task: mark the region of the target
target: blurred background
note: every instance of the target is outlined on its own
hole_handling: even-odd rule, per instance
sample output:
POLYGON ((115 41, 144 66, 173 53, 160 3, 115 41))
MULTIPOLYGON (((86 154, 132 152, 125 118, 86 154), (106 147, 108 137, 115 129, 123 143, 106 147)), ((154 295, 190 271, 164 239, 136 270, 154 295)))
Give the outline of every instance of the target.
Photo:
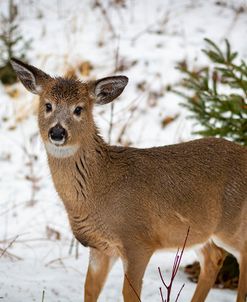
MULTIPOLYGON (((95 108, 95 119, 105 140, 110 143, 131 146, 145 147, 177 143, 204 136, 224 137, 247 146, 247 67, 245 63, 247 56, 247 0, 217 0, 149 0, 145 1, 131 0, 39 0, 0 0, 0 241, 0 301, 62 301, 82 301, 83 288, 88 260, 88 249, 81 247, 73 238, 64 208, 53 187, 43 146, 40 139, 37 126, 37 110, 38 98, 28 93, 17 80, 8 60, 13 56, 37 67, 52 75, 73 76, 85 81, 115 74, 122 74, 129 77, 129 83, 124 92, 113 104, 95 108)), ((157 268, 162 267, 164 278, 169 280, 174 252, 164 252, 153 257, 146 273, 144 281, 142 301, 162 301, 158 291, 161 284, 157 268)), ((198 267, 189 266, 190 280, 182 268, 196 259, 193 250, 185 253, 174 287, 174 296, 185 282, 179 301, 189 301, 193 293, 198 272, 198 267)), ((112 272, 99 301, 121 301, 122 267, 119 261, 112 272)), ((235 288, 237 280, 236 272, 227 283, 224 278, 218 281, 218 288, 211 291, 207 301, 233 301, 236 293, 228 288, 220 291, 219 287, 235 288)))

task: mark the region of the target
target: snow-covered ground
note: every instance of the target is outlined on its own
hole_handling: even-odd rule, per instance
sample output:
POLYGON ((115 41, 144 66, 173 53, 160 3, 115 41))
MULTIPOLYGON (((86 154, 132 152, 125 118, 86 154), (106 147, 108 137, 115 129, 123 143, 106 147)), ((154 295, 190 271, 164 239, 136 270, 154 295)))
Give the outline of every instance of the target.
MULTIPOLYGON (((110 131, 111 105, 95 108, 95 117, 105 139, 114 143, 120 143, 125 145, 148 146, 169 144, 190 139, 193 128, 192 122, 186 119, 186 111, 179 106, 179 97, 166 91, 166 86, 179 80, 179 72, 174 68, 177 62, 185 60, 192 66, 206 62, 201 50, 204 45, 203 38, 207 37, 221 43, 227 37, 243 59, 247 57, 247 1, 153 0, 142 1, 132 0, 110 0, 100 1, 101 6, 94 5, 96 1, 83 0, 44 1, 18 0, 18 6, 20 27, 24 37, 32 39, 32 48, 28 53, 29 62, 54 75, 67 73, 73 69, 84 80, 106 76, 115 73, 128 75, 130 81, 124 93, 115 104, 113 114, 113 127, 110 131), (177 115, 174 122, 162 128, 162 122, 177 115)), ((73 237, 69 227, 65 211, 53 188, 43 148, 38 133, 36 118, 37 99, 25 91, 21 84, 10 87, 0 86, 0 249, 0 302, 41 301, 43 289, 45 294, 44 300, 49 302, 82 301, 83 288, 88 260, 88 249, 71 245, 73 237), (7 248, 6 252, 1 257, 2 251, 7 248)), ((161 283, 157 269, 158 265, 163 269, 165 279, 169 279, 174 253, 163 252, 157 254, 152 258, 145 275, 143 289, 142 301, 161 301, 159 290, 161 283)), ((113 268, 99 301, 121 301, 121 288, 123 276, 121 263, 119 261, 113 268)), ((185 282, 179 301, 189 301, 196 286, 189 281, 181 269, 174 284, 174 295, 185 282)), ((234 291, 212 289, 207 301, 233 301, 236 294, 234 291)), ((194 252, 189 250, 183 257, 182 266, 196 259, 194 252)), ((1 0, 0 5, 1 12, 6 12, 7 0, 1 0)))

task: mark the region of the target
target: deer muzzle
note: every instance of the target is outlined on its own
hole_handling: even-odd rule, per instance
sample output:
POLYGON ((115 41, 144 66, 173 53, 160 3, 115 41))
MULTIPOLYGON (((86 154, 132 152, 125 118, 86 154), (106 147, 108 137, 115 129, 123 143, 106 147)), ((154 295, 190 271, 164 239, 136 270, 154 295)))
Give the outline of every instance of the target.
POLYGON ((57 124, 49 130, 49 134, 48 134, 50 142, 56 145, 63 145, 65 142, 68 135, 66 129, 61 126, 60 124, 57 124))

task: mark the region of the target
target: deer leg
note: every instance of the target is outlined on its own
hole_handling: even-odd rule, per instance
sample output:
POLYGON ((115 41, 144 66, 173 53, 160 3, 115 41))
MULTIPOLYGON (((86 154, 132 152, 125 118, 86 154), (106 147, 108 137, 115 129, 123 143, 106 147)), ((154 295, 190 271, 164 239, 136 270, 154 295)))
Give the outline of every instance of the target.
POLYGON ((199 277, 198 283, 193 297, 191 302, 201 302, 205 301, 209 291, 214 284, 218 273, 223 264, 225 258, 228 253, 222 249, 218 247, 212 242, 208 242, 202 248, 199 253, 201 257, 200 258, 201 271, 199 277))
POLYGON ((103 286, 105 282, 107 276, 111 268, 115 261, 116 261, 117 257, 110 257, 106 255, 95 249, 91 248, 90 251, 90 257, 88 269, 86 279, 85 285, 84 300, 86 302, 96 302, 103 286))
POLYGON ((140 301, 141 290, 142 286, 142 281, 145 271, 147 265, 152 255, 151 251, 146 251, 143 247, 139 247, 133 252, 128 251, 127 255, 122 259, 123 261, 124 271, 125 275, 123 288, 123 292, 124 302, 135 302, 140 301))
POLYGON ((238 288, 237 302, 246 302, 247 300, 247 254, 246 252, 242 254, 239 262, 240 268, 240 272, 238 288))

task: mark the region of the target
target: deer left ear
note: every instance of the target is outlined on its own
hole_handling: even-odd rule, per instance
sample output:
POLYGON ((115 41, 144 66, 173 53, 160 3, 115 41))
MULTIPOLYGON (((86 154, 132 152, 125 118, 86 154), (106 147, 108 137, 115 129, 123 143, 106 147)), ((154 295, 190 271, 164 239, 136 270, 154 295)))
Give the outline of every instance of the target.
POLYGON ((128 82, 128 78, 125 76, 111 76, 113 77, 108 77, 100 79, 93 83, 92 91, 94 96, 95 96, 95 103, 98 104, 106 104, 111 102, 121 94, 128 82))
POLYGON ((29 65, 17 59, 13 58, 12 57, 11 62, 12 66, 21 82, 26 88, 26 89, 35 94, 41 94, 44 86, 51 78, 50 76, 41 70, 31 65, 29 65))

